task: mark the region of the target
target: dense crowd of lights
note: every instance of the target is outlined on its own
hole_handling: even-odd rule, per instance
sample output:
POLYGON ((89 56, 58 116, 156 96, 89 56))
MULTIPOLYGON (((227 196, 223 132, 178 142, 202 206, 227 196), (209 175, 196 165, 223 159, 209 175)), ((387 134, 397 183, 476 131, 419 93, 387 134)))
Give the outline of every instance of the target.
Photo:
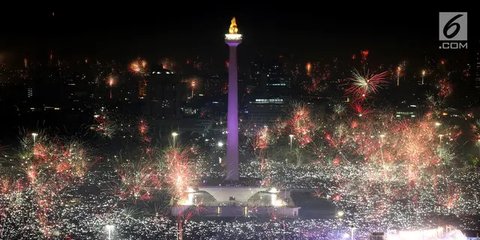
MULTIPOLYGON (((115 117, 114 113, 103 107, 96 111, 90 129, 107 141, 117 138, 136 138, 141 149, 126 156, 93 156, 90 150, 78 141, 46 136, 41 133, 31 133, 24 138, 19 149, 11 150, 0 148, 0 239, 30 239, 53 238, 98 239, 105 238, 107 230, 115 239, 143 239, 176 238, 180 235, 187 239, 364 239, 373 231, 386 232, 387 239, 464 239, 463 235, 453 227, 450 232, 437 227, 455 224, 462 228, 478 227, 480 177, 478 171, 480 148, 480 120, 471 113, 460 114, 457 118, 468 124, 468 129, 441 119, 447 114, 442 102, 453 93, 452 83, 443 78, 436 82, 438 93, 429 95, 426 112, 404 119, 396 117, 393 110, 372 107, 369 101, 388 84, 388 74, 397 79, 397 86, 407 67, 404 63, 393 70, 362 74, 355 70, 347 81, 344 93, 354 101, 339 101, 332 105, 332 113, 320 117, 307 104, 295 104, 290 114, 283 117, 273 124, 254 127, 243 132, 248 144, 241 145, 242 153, 250 157, 241 162, 241 177, 251 179, 261 179, 261 185, 282 189, 307 190, 313 192, 316 198, 331 201, 339 212, 330 219, 278 219, 274 216, 268 219, 214 220, 192 219, 190 215, 177 219, 169 217, 169 205, 181 203, 190 187, 201 184, 201 179, 213 179, 223 177, 221 160, 212 159, 205 146, 181 146, 175 143, 179 133, 173 132, 170 146, 154 146, 148 121, 144 119, 127 120, 115 117)), ((314 65, 307 63, 306 74, 313 79, 307 88, 315 92, 330 73, 314 74, 314 65)), ((148 66, 146 60, 138 59, 129 64, 129 71, 138 77, 146 74, 148 66)), ((111 89, 118 81, 110 75, 105 82, 111 89)), ((369 51, 361 51, 361 62, 366 62, 369 51)), ((223 148, 223 142, 214 143, 214 148, 223 148)), ((422 70, 422 84, 426 71, 422 70)))
MULTIPOLYGON (((472 166, 458 160, 457 143, 463 133, 458 127, 440 123, 434 113, 427 113, 423 117, 407 120, 398 120, 382 112, 374 112, 366 116, 348 115, 348 108, 322 120, 315 119, 307 106, 294 106, 292 115, 271 127, 261 126, 252 136, 252 151, 262 151, 261 158, 270 159, 273 151, 289 159, 275 159, 260 161, 259 155, 241 165, 241 175, 248 178, 269 179, 262 184, 280 188, 313 190, 316 197, 332 201, 343 214, 332 219, 316 220, 247 219, 239 222, 226 222, 183 219, 181 231, 187 238, 203 237, 207 239, 256 236, 295 238, 340 239, 353 227, 358 238, 374 231, 414 229, 437 226, 444 221, 475 227, 476 222, 467 218, 449 220, 453 216, 474 216, 480 209, 478 202, 479 175, 470 170, 472 166), (304 158, 299 165, 297 158, 304 158), (215 225, 222 226, 221 232, 215 225)), ((2 238, 28 237, 33 238, 64 236, 86 238, 104 237, 106 224, 114 224, 116 238, 170 236, 175 237, 178 233, 178 220, 168 218, 168 208, 137 214, 130 208, 139 204, 156 202, 159 194, 167 194, 176 199, 183 199, 188 187, 199 183, 199 177, 214 177, 213 163, 202 161, 203 167, 195 163, 200 155, 196 147, 171 147, 160 149, 150 146, 150 142, 141 140, 148 136, 148 123, 142 119, 132 127, 137 133, 143 147, 136 159, 120 159, 98 163, 79 142, 50 139, 42 134, 28 135, 22 142, 22 148, 16 153, 2 158, 1 199, 2 238), (90 169, 94 163, 97 169, 90 169)), ((478 147, 478 122, 472 120, 471 129, 474 138, 468 140, 478 147)), ((390 239, 401 239, 402 235, 391 235, 390 239)))

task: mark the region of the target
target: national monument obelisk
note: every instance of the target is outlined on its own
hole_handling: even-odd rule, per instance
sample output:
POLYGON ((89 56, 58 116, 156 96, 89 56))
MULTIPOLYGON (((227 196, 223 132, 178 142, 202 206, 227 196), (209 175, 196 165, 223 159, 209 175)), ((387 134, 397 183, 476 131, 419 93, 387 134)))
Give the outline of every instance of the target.
MULTIPOLYGON (((268 217, 272 216, 290 218, 297 218, 299 207, 296 207, 292 204, 288 205, 286 199, 292 202, 289 191, 285 190, 281 199, 280 191, 274 187, 270 188, 258 186, 242 186, 238 184, 227 184, 227 186, 200 186, 196 188, 188 187, 185 192, 186 196, 179 200, 173 205, 171 210, 173 216, 183 216, 187 213, 191 213, 198 214, 202 216, 219 217, 244 217, 257 216, 268 217), (254 196, 259 196, 269 201, 260 203, 256 200, 254 196)), ((239 177, 239 130, 238 107, 237 46, 242 42, 242 36, 238 31, 235 18, 232 18, 229 31, 225 36, 225 42, 229 46, 228 85, 227 138, 226 169, 226 176, 225 181, 231 183, 238 183, 239 177)))
POLYGON ((242 42, 242 35, 238 33, 238 30, 235 18, 232 18, 229 29, 229 33, 225 34, 225 41, 229 48, 228 77, 229 77, 228 84, 228 100, 227 123, 227 144, 226 167, 226 181, 239 181, 239 152, 238 147, 239 143, 238 128, 238 90, 237 67, 237 46, 242 42))

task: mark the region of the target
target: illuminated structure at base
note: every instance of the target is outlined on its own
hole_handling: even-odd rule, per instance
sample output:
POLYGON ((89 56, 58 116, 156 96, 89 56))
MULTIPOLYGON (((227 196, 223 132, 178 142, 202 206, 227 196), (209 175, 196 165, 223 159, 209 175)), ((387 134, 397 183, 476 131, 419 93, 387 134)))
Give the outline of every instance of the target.
POLYGON ((195 189, 191 188, 187 189, 185 198, 176 205, 172 207, 171 212, 173 216, 181 216, 189 213, 206 217, 265 217, 288 218, 298 218, 299 207, 295 207, 292 202, 289 191, 280 191, 275 188, 251 187, 219 187, 211 186, 209 187, 200 187, 195 189))
POLYGON ((225 35, 225 41, 229 48, 228 77, 229 77, 228 84, 228 101, 227 124, 227 144, 226 167, 226 181, 239 181, 239 160, 238 143, 239 139, 238 134, 238 90, 237 67, 237 46, 242 42, 242 35, 238 33, 238 30, 235 18, 232 18, 229 33, 225 35))

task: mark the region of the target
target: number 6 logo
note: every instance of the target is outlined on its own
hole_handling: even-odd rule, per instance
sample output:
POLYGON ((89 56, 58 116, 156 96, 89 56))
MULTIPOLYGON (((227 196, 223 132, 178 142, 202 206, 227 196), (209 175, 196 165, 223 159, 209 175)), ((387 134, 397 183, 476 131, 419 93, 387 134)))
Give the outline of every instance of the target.
POLYGON ((439 17, 439 39, 442 41, 467 41, 467 12, 440 12, 439 17))
POLYGON ((461 27, 459 23, 458 23, 454 21, 463 16, 463 14, 458 14, 449 20, 445 25, 443 29, 443 33, 446 38, 450 39, 456 36, 460 30, 461 27), (449 31, 453 26, 454 28, 454 30, 450 34, 448 33, 449 31))

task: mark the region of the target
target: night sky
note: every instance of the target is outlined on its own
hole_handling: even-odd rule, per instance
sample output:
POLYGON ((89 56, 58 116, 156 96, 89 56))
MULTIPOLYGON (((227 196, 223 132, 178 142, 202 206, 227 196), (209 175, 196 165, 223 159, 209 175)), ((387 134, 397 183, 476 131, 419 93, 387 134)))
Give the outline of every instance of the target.
POLYGON ((161 56, 179 57, 199 55, 213 57, 226 55, 222 36, 227 30, 230 18, 237 16, 240 31, 244 34, 243 55, 260 54, 286 54, 304 58, 313 58, 349 55, 362 49, 370 49, 373 54, 378 53, 395 58, 436 51, 438 44, 438 11, 469 11, 469 34, 471 45, 478 39, 478 10, 461 4, 457 7, 449 6, 447 10, 439 7, 417 6, 409 2, 387 3, 378 6, 381 10, 375 10, 373 5, 339 3, 332 6, 319 2, 315 4, 291 1, 287 5, 273 2, 258 4, 241 3, 225 5, 218 5, 210 3, 183 4, 148 3, 137 1, 131 1, 126 4, 108 5, 98 3, 56 4, 32 6, 27 9, 23 6, 2 7, 0 21, 5 24, 0 39, 0 50, 14 56, 21 55, 32 57, 43 56, 51 50, 63 56, 89 56, 126 59, 138 56, 154 57, 161 56))

